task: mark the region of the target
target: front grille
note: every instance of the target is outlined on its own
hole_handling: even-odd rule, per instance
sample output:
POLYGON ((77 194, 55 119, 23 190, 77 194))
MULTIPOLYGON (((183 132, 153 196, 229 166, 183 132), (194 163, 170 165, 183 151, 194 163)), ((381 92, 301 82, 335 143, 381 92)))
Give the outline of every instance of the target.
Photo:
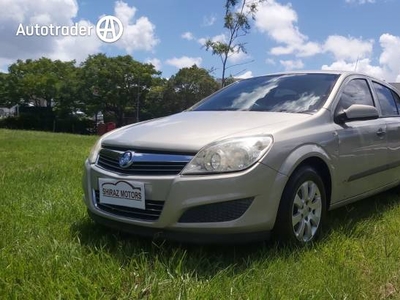
POLYGON ((97 207, 102 210, 112 214, 124 217, 146 221, 154 221, 158 219, 161 213, 164 206, 164 201, 160 201, 148 200, 145 201, 145 210, 133 208, 115 205, 100 203, 99 200, 99 191, 95 190, 95 195, 97 207))
POLYGON ((107 170, 120 173, 132 175, 178 175, 186 165, 192 158, 192 155, 165 153, 156 153, 142 152, 131 150, 134 153, 133 162, 128 168, 122 168, 119 163, 120 156, 126 151, 104 148, 100 151, 97 163, 97 165, 107 170))
POLYGON ((181 223, 197 223, 216 222, 220 222, 231 221, 237 219, 242 216, 251 204, 254 198, 249 198, 247 199, 243 199, 223 202, 211 204, 203 205, 191 208, 184 212, 179 221, 181 223))

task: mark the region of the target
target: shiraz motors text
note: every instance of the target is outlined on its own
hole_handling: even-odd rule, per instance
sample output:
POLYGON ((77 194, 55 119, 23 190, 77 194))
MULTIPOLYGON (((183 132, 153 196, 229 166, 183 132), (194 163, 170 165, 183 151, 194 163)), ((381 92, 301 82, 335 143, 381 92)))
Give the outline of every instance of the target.
POLYGON ((103 196, 117 198, 135 200, 141 200, 141 192, 133 191, 121 190, 109 188, 103 188, 102 190, 103 196))

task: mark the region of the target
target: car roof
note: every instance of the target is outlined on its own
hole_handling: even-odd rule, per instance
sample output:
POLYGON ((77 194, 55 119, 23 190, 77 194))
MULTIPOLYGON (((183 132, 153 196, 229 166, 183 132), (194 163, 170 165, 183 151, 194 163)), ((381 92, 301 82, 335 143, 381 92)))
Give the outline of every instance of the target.
MULTIPOLYGON (((378 78, 361 72, 352 71, 336 70, 297 70, 293 71, 279 72, 274 73, 264 74, 265 75, 250 77, 254 78, 266 76, 277 76, 281 75, 300 74, 332 74, 342 76, 342 78, 349 76, 358 76, 368 78, 389 86, 394 87, 388 83, 388 82, 383 79, 378 78)), ((249 79, 251 78, 246 78, 249 79)))
POLYGON ((259 77, 271 75, 279 75, 298 74, 327 74, 346 75, 358 75, 370 77, 369 75, 361 73, 361 72, 348 71, 334 70, 297 70, 293 71, 289 71, 272 73, 271 73, 260 76, 256 76, 254 77, 259 77))

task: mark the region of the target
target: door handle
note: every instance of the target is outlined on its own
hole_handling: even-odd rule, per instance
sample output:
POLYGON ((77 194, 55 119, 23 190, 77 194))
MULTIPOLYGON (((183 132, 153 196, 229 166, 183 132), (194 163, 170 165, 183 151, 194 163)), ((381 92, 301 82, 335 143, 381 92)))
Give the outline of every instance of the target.
POLYGON ((385 135, 386 133, 382 128, 378 128, 380 129, 376 132, 377 136, 381 137, 385 135))

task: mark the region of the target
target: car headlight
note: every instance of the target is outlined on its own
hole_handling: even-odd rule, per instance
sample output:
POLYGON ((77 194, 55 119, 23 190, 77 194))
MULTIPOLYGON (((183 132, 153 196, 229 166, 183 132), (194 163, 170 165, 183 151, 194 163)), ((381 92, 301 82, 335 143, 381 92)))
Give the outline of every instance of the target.
POLYGON ((228 139, 215 142, 208 145, 201 149, 191 161, 185 167, 182 172, 183 175, 194 174, 221 173, 239 171, 246 169, 256 163, 269 149, 273 142, 273 138, 270 136, 252 136, 250 137, 244 137, 228 139))
POLYGON ((101 146, 102 138, 99 138, 96 143, 95 143, 91 149, 90 154, 89 153, 88 159, 90 164, 95 164, 97 159, 98 154, 101 149, 101 146))

